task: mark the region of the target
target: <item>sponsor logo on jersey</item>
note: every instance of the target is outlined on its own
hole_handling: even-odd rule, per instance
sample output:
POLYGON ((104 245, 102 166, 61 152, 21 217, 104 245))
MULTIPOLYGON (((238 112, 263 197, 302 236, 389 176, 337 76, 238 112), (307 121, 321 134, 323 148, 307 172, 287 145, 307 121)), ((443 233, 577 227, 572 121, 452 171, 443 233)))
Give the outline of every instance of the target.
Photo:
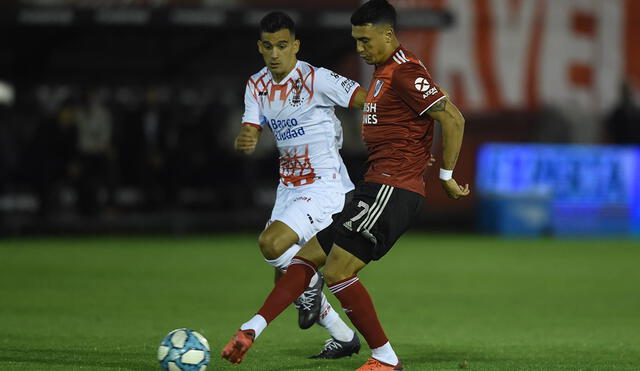
POLYGON ((415 80, 414 84, 415 88, 419 91, 424 93, 423 95, 423 99, 425 99, 430 96, 435 95, 438 91, 436 87, 431 87, 427 79, 423 77, 419 77, 415 80))
POLYGON ((365 124, 376 124, 378 123, 377 114, 376 115, 377 109, 377 104, 375 103, 365 102, 364 104, 363 115, 363 119, 362 123, 365 124))
POLYGON ((425 92, 429 90, 430 89, 430 85, 428 81, 423 77, 419 77, 415 80, 414 84, 415 88, 419 91, 421 92, 425 92))
POLYGON ((432 88, 427 91, 427 92, 423 94, 423 99, 425 99, 430 96, 437 94, 438 91, 437 88, 433 87, 432 88))
POLYGON ((273 133, 276 140, 279 141, 295 138, 305 135, 304 127, 298 127, 298 121, 294 117, 289 119, 271 119, 268 123, 273 133))
POLYGON ((286 128, 290 128, 298 126, 298 122, 296 118, 291 118, 289 119, 271 119, 269 123, 271 127, 271 129, 275 132, 286 128))
POLYGON ((298 128, 288 128, 285 130, 274 132, 274 136, 277 141, 281 141, 296 138, 305 135, 305 131, 303 126, 298 128))
POLYGON ((280 120, 272 119, 268 122, 274 137, 278 140, 285 140, 299 137, 305 135, 304 127, 298 125, 298 120, 294 119, 284 119, 280 120))
POLYGON ((341 84, 342 86, 345 90, 345 92, 349 93, 353 87, 353 86, 357 84, 355 81, 349 79, 345 79, 341 84))
POLYGON ((375 97, 379 94, 384 83, 384 81, 382 80, 377 80, 375 84, 374 93, 373 97, 375 97))

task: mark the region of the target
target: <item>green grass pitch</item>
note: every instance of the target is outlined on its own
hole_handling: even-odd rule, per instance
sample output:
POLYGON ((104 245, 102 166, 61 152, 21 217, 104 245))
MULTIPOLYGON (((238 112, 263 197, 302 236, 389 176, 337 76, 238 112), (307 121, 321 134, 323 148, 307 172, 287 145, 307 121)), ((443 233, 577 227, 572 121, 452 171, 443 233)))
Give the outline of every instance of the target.
MULTIPOLYGON (((272 271, 260 257, 255 242, 256 234, 183 237, 98 237, 0 240, 0 370, 159 370, 155 352, 162 337, 173 328, 186 327, 200 331, 209 339, 212 349, 211 370, 353 370, 361 365, 370 353, 365 343, 359 355, 338 361, 310 360, 306 357, 320 350, 327 335, 317 325, 306 331, 297 329, 297 313, 291 307, 268 327, 240 366, 231 366, 219 359, 219 352, 241 323, 253 316, 272 286, 272 271)), ((512 240, 487 237, 414 234, 403 237, 382 261, 373 263, 360 275, 377 305, 379 316, 406 370, 455 370, 461 367, 472 370, 640 370, 640 242, 629 240, 512 240)))

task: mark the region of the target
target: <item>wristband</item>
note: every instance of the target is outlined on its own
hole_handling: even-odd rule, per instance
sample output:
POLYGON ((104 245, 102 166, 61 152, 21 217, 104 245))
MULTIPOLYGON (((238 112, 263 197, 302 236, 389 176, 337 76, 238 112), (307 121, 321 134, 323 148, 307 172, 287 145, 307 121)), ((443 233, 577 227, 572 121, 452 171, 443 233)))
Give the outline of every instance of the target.
POLYGON ((452 179, 453 170, 448 170, 440 168, 439 173, 439 178, 442 180, 446 181, 452 179))

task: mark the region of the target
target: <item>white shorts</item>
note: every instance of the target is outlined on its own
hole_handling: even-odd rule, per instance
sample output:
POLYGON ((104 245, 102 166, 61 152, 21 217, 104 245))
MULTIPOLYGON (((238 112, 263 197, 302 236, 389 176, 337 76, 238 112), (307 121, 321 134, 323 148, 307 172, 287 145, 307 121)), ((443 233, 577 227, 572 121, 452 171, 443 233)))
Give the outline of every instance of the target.
POLYGON ((335 183, 316 183, 311 185, 295 187, 289 187, 279 184, 275 202, 268 225, 277 220, 285 224, 295 232, 300 238, 298 243, 301 247, 317 233, 330 225, 332 221, 332 215, 342 211, 345 201, 345 194, 344 187, 335 183))

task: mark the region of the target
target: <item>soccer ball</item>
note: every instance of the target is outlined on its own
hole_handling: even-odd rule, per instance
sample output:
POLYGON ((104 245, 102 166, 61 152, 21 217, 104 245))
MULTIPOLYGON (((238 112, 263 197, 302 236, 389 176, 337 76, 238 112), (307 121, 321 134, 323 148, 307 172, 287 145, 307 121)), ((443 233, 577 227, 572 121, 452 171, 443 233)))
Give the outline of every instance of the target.
POLYGON ((210 348, 207 339, 199 333, 195 331, 183 328, 171 331, 162 341, 158 349, 158 359, 163 370, 168 371, 205 371, 210 360, 210 348))

